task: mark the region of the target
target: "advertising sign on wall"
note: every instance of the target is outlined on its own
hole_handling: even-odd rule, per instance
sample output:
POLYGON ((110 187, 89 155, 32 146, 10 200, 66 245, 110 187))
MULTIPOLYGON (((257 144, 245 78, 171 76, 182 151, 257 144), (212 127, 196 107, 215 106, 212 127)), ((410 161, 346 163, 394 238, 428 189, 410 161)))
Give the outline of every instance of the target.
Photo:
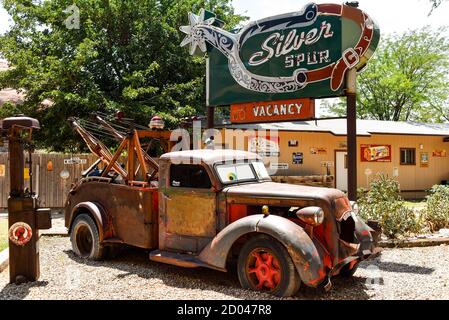
POLYGON ((232 123, 249 123, 274 122, 312 119, 315 115, 315 105, 313 99, 296 99, 292 100, 288 100, 267 102, 261 102, 237 104, 233 104, 230 109, 231 115, 230 119, 232 123))
POLYGON ((429 154, 426 152, 421 152, 420 155, 420 166, 423 167, 428 167, 429 165, 429 154))
POLYGON ((253 152, 265 157, 278 157, 280 154, 279 141, 279 137, 277 136, 275 137, 250 137, 248 141, 249 145, 249 152, 253 152))
POLYGON ((303 164, 303 159, 304 157, 302 152, 295 152, 297 153, 292 153, 292 163, 295 164, 303 164))
POLYGON ((361 161, 364 162, 391 162, 391 145, 384 145, 364 144, 366 145, 361 145, 361 161))
POLYGON ((327 153, 327 149, 323 147, 311 147, 310 149, 310 153, 314 155, 326 155, 327 153))
POLYGON ((446 157, 447 155, 447 154, 446 150, 433 150, 432 155, 434 157, 446 157))
POLYGON ((212 106, 259 101, 276 101, 297 98, 312 98, 335 97, 344 95, 344 81, 346 72, 352 68, 361 69, 373 54, 378 44, 380 35, 378 27, 366 13, 352 6, 336 4, 320 4, 310 3, 300 11, 270 17, 249 23, 237 32, 225 31, 213 13, 201 10, 198 16, 189 12, 190 25, 179 28, 187 35, 180 46, 190 45, 190 54, 202 54, 208 51, 207 90, 207 105, 212 106))

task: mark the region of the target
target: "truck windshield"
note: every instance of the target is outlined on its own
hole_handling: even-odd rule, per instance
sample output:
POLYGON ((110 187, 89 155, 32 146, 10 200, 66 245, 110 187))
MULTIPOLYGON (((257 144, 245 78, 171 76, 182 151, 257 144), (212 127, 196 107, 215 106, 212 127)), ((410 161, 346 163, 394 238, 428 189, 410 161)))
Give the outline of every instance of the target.
POLYGON ((243 163, 223 164, 217 165, 216 168, 217 173, 221 181, 226 184, 233 183, 248 181, 252 181, 265 179, 269 179, 269 176, 265 167, 262 162, 253 162, 249 163, 243 163))

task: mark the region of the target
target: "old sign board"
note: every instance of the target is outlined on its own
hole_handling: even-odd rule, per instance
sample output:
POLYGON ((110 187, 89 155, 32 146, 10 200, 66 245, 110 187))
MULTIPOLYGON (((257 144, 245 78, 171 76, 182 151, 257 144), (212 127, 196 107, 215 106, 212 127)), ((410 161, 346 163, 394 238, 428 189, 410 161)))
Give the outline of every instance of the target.
POLYGON ((202 10, 199 15, 189 14, 190 25, 181 27, 181 31, 187 35, 180 45, 190 45, 190 54, 208 51, 207 90, 207 105, 212 106, 227 105, 258 101, 271 101, 302 98, 317 98, 343 96, 344 92, 344 82, 346 71, 354 67, 358 70, 363 68, 377 46, 380 34, 377 26, 367 14, 360 10, 351 6, 336 4, 319 4, 310 3, 301 11, 270 17, 250 23, 237 32, 229 32, 219 27, 213 14, 202 10))
POLYGON ((304 120, 313 118, 315 114, 315 105, 313 99, 293 99, 290 100, 250 103, 235 104, 231 105, 231 116, 230 118, 232 123, 255 123, 275 121, 281 121, 304 120))

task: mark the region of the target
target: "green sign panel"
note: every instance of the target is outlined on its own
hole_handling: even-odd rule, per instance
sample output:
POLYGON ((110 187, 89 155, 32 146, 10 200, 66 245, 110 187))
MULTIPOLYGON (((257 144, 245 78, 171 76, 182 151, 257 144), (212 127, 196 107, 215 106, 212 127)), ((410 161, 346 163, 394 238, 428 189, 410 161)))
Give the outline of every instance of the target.
POLYGON ((190 26, 182 26, 180 30, 187 34, 181 45, 190 45, 190 54, 208 52, 207 85, 207 105, 227 105, 247 102, 279 100, 298 98, 312 98, 335 97, 343 95, 345 74, 351 68, 361 69, 372 55, 379 41, 379 30, 372 20, 363 11, 346 5, 330 4, 308 4, 302 11, 263 19, 249 24, 236 33, 229 32, 218 27, 214 16, 202 10, 199 15, 189 14, 190 26))

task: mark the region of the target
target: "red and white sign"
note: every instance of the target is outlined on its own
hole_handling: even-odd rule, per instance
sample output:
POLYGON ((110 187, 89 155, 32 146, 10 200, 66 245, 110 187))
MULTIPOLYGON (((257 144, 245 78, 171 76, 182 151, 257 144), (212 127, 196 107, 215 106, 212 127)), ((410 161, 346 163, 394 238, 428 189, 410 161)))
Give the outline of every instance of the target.
POLYGON ((22 246, 26 245, 31 239, 33 234, 32 235, 32 230, 31 228, 27 223, 23 222, 17 222, 10 227, 9 232, 9 238, 15 245, 22 246))
POLYGON ((391 145, 380 145, 368 144, 366 145, 361 145, 361 161, 364 162, 391 162, 391 145))
POLYGON ((312 119, 315 115, 315 105, 313 99, 295 99, 291 100, 264 102, 244 103, 231 105, 231 123, 254 123, 271 122, 288 121, 312 119))

